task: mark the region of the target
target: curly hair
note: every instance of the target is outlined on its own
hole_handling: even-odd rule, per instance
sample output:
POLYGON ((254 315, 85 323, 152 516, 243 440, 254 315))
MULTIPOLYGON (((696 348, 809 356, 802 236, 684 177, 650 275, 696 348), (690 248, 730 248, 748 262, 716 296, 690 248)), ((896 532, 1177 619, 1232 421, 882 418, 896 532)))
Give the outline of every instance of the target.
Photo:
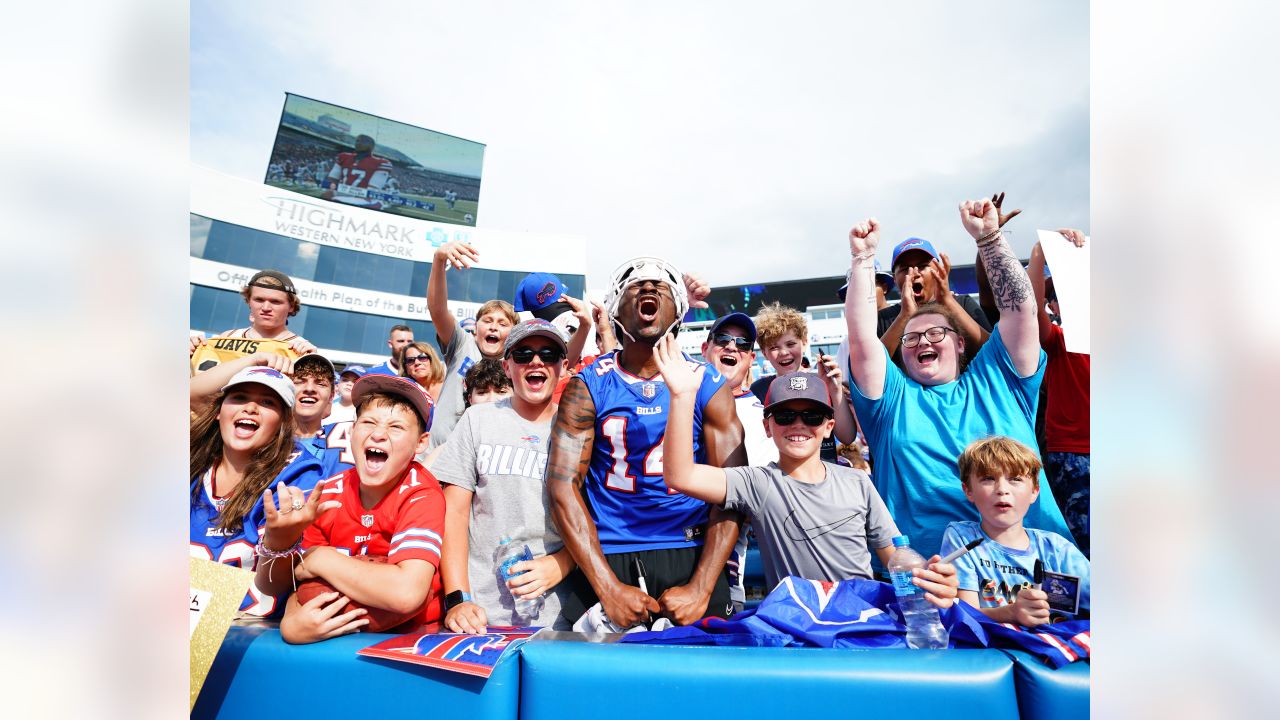
MULTIPOLYGON (((293 451, 293 410, 282 402, 280 423, 275 435, 262 447, 255 451, 240 483, 234 488, 218 516, 217 527, 224 532, 233 532, 241 528, 244 520, 262 494, 286 466, 293 451)), ((225 391, 193 418, 190 425, 190 476, 193 481, 223 458, 224 444, 218 419, 226 395, 225 391)), ((202 488, 197 484, 191 499, 192 503, 201 502, 202 488)))
POLYGON ((469 407, 472 393, 478 391, 495 391, 512 387, 512 382, 506 374, 500 361, 489 358, 484 358, 469 368, 464 377, 464 397, 469 407))
POLYGON ((804 316, 795 309, 782 305, 776 301, 761 308, 755 319, 757 334, 758 345, 761 351, 789 332, 802 342, 807 344, 808 340, 807 322, 804 316))

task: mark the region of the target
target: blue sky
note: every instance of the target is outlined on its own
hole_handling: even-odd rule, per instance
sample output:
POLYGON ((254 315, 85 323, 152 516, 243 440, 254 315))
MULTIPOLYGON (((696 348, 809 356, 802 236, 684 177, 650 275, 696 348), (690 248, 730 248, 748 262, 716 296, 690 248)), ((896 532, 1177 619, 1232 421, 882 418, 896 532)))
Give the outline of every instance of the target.
POLYGON ((1086 3, 903 4, 717 2, 687 3, 465 3, 197 2, 191 5, 191 161, 246 179, 261 180, 286 90, 486 143, 479 225, 489 228, 578 235, 589 239, 589 284, 599 286, 617 263, 636 254, 659 254, 717 284, 837 275, 846 267, 848 227, 871 214, 883 223, 882 262, 895 242, 910 235, 926 237, 958 263, 973 262, 972 242, 960 227, 956 207, 960 200, 1005 189, 1009 205, 1025 209, 1012 226, 1014 248, 1025 258, 1039 228, 1089 228, 1089 17, 1086 3))

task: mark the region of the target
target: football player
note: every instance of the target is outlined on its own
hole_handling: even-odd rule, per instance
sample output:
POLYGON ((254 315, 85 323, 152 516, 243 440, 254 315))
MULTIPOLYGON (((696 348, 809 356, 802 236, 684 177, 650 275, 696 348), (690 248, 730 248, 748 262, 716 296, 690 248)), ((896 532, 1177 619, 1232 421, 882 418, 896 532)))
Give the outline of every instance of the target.
POLYGON ((355 152, 339 153, 328 176, 321 198, 375 210, 383 208, 381 202, 364 197, 368 190, 382 190, 390 177, 391 161, 373 154, 375 143, 371 136, 362 134, 355 139, 355 152))
MULTIPOLYGON (((641 256, 622 264, 613 274, 605 308, 622 342, 622 350, 601 355, 568 383, 553 428, 546 479, 555 522, 575 562, 582 569, 611 623, 626 628, 647 622, 651 614, 659 614, 685 626, 707 615, 727 616, 731 611, 725 563, 740 531, 740 517, 669 489, 663 479, 662 448, 669 398, 653 355, 656 342, 677 331, 689 306, 684 276, 665 260, 641 256)), ((746 464, 742 427, 735 412, 733 389, 713 367, 704 373, 696 395, 692 434, 697 461, 720 467, 746 464)))

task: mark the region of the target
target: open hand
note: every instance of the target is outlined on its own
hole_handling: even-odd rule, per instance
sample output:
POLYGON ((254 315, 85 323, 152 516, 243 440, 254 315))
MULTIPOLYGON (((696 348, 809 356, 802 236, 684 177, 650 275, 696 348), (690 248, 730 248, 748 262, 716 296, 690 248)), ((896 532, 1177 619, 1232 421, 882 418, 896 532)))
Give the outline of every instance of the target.
POLYGON ((338 614, 350 602, 347 597, 335 591, 318 595, 304 604, 297 604, 293 598, 280 626, 281 635, 286 642, 297 644, 314 642, 356 632, 368 625, 367 610, 362 608, 338 614))
POLYGON ((667 334, 655 346, 654 358, 668 391, 673 398, 685 396, 696 392, 700 386, 706 365, 699 366, 696 371, 690 368, 679 346, 678 340, 673 335, 667 334))
POLYGON ((264 491, 263 502, 266 521, 266 528, 262 542, 270 549, 278 551, 284 550, 296 543, 307 527, 311 525, 320 514, 341 506, 341 502, 334 500, 320 502, 320 498, 325 486, 325 482, 318 483, 305 500, 303 491, 295 487, 284 485, 280 486, 278 493, 279 511, 269 488, 264 491))
POLYGON ((1083 247, 1086 241, 1084 233, 1078 229, 1064 228, 1057 230, 1078 248, 1083 247))
POLYGON ((574 298, 567 294, 562 294, 559 299, 569 305, 574 316, 577 319, 578 323, 575 333, 583 331, 593 324, 593 310, 582 300, 574 298))
POLYGON ((949 275, 951 268, 949 257, 946 253, 941 253, 939 258, 934 258, 922 273, 923 282, 925 289, 924 298, 933 302, 941 303, 945 301, 950 293, 949 280, 949 275))
POLYGON ((439 246, 433 256, 433 262, 447 262, 455 268, 462 269, 471 267, 478 262, 479 256, 478 252, 473 246, 461 241, 452 241, 439 246))

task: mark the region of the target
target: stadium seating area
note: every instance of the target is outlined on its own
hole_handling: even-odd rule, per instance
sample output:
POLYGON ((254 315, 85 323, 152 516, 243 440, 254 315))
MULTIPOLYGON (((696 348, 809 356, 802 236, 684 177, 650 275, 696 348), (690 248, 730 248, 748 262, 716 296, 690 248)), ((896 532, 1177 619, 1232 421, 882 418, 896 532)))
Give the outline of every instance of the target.
POLYGON ((817 716, 842 708, 856 708, 857 715, 901 713, 905 699, 920 708, 945 708, 949 717, 1065 719, 1089 716, 1089 665, 1081 662, 1054 671, 1024 653, 995 650, 928 651, 614 645, 556 641, 532 641, 501 662, 488 680, 438 669, 356 656, 356 651, 392 636, 359 633, 308 646, 286 646, 275 629, 233 626, 219 653, 191 717, 334 716, 396 717, 404 713, 447 708, 450 716, 515 720, 564 720, 607 716, 610 720, 647 720, 673 712, 706 718, 747 713, 754 717, 817 716))

